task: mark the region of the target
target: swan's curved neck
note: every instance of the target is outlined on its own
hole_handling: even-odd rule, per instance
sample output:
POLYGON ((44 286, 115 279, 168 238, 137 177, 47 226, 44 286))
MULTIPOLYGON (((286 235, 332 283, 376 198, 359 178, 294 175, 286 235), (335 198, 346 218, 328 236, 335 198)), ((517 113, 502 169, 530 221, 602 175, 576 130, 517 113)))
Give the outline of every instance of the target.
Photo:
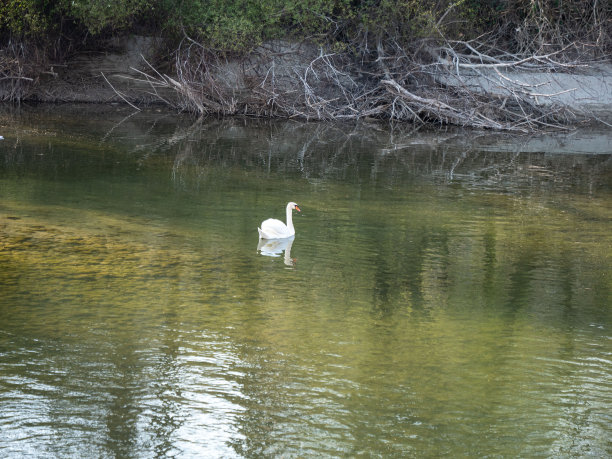
POLYGON ((290 204, 288 204, 286 208, 286 218, 287 226, 290 232, 294 233, 295 232, 292 220, 292 210, 290 204))

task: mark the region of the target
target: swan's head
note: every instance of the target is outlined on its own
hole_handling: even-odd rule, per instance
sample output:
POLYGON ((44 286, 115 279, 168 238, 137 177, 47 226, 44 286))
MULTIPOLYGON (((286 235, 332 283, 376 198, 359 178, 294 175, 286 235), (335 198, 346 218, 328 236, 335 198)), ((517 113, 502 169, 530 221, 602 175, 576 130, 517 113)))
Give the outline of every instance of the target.
POLYGON ((301 211, 297 203, 293 202, 289 202, 288 205, 288 206, 290 209, 294 209, 298 211, 298 212, 302 212, 301 211))

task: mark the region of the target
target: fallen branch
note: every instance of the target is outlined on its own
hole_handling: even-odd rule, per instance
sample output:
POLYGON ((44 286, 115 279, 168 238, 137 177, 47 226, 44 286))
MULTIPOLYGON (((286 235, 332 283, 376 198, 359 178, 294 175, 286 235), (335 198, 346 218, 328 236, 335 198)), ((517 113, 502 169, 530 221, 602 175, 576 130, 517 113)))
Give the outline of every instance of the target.
POLYGON ((140 108, 139 108, 133 104, 121 93, 117 90, 115 88, 106 77, 103 72, 100 72, 102 76, 107 83, 112 88, 115 93, 129 105, 135 109, 139 111, 140 111, 140 108))

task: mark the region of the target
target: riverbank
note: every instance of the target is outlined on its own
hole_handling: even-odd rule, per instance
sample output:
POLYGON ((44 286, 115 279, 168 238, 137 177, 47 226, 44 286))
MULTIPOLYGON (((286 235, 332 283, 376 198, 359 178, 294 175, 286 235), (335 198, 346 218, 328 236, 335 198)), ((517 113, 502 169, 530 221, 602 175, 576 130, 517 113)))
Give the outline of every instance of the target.
MULTIPOLYGON (((127 103, 135 108, 160 104, 199 115, 239 115, 316 120, 341 120, 371 118, 394 119, 419 123, 428 122, 526 132, 545 127, 565 127, 584 122, 612 123, 612 63, 601 61, 592 63, 553 65, 526 66, 521 62, 481 66, 457 60, 455 66, 440 60, 425 74, 422 69, 403 70, 408 76, 400 80, 401 68, 384 66, 374 72, 349 60, 345 54, 328 52, 308 42, 270 41, 239 59, 219 59, 192 45, 176 51, 176 64, 169 76, 154 66, 162 44, 152 37, 133 36, 109 40, 103 51, 77 53, 62 61, 51 63, 34 78, 22 82, 21 101, 53 103, 127 103), (471 97, 473 104, 464 103, 471 97)), ((0 85, 0 100, 10 99, 11 85, 0 85)), ((532 62, 542 61, 542 56, 534 56, 532 62)))

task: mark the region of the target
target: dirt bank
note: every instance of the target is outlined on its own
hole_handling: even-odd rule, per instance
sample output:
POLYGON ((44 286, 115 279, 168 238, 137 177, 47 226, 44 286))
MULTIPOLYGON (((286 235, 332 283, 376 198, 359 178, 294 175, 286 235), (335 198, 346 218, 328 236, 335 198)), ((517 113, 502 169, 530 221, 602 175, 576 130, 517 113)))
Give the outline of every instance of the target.
MULTIPOLYGON (((49 68, 40 73, 26 88, 22 100, 26 101, 60 103, 108 103, 115 102, 126 103, 126 99, 135 104, 163 103, 159 96, 151 94, 151 86, 138 81, 142 76, 139 70, 151 70, 145 63, 153 58, 158 48, 156 41, 152 37, 133 36, 123 40, 109 40, 105 50, 88 52, 76 55, 65 61, 49 64, 49 68)), ((8 87, 0 85, 0 100, 7 98, 8 87)))
MULTIPOLYGON (((527 71, 521 66, 504 67, 467 65, 460 69, 443 62, 434 68, 436 73, 426 97, 406 90, 407 76, 400 85, 397 74, 391 76, 386 68, 381 69, 382 78, 373 79, 364 68, 348 62, 342 56, 324 52, 313 45, 284 42, 267 43, 246 59, 215 61, 199 74, 186 75, 187 66, 170 76, 158 74, 151 65, 158 50, 158 43, 151 37, 133 36, 119 41, 110 41, 105 51, 77 55, 64 62, 52 64, 26 87, 22 100, 48 102, 127 103, 137 106, 151 104, 166 104, 204 114, 211 113, 291 117, 311 119, 346 119, 372 117, 425 121, 429 119, 456 124, 467 118, 468 109, 462 111, 448 105, 450 92, 461 97, 465 92, 497 101, 502 110, 519 99, 520 110, 526 105, 535 110, 563 113, 564 121, 575 122, 590 120, 612 122, 612 64, 608 62, 527 71)), ((496 128, 496 124, 487 125, 483 120, 491 118, 484 110, 481 121, 467 125, 496 128)), ((0 100, 8 99, 9 86, 0 84, 0 100)))

